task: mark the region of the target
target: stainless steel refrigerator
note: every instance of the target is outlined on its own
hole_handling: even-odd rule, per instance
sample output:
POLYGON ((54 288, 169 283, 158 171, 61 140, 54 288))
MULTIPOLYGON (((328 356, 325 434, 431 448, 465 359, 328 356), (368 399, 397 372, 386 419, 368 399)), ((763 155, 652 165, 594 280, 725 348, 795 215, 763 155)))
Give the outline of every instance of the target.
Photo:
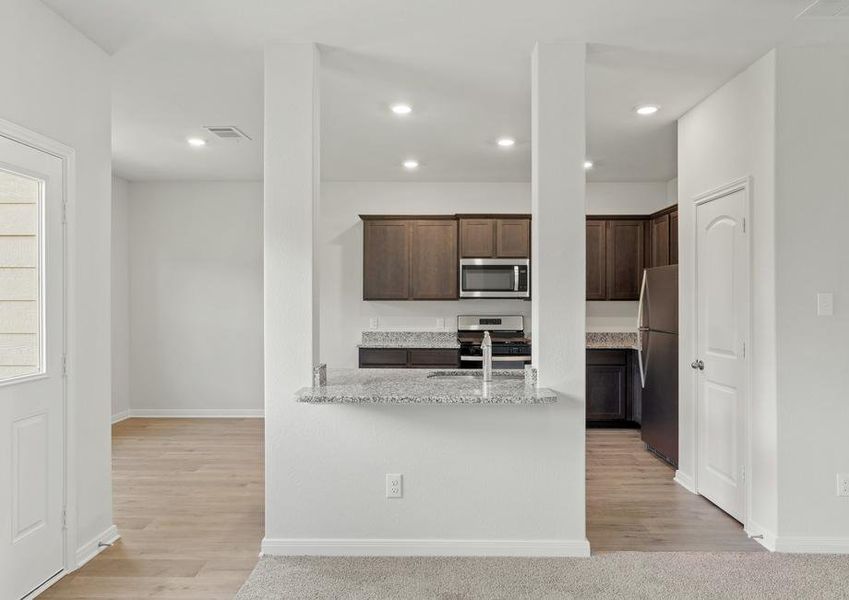
POLYGON ((642 379, 642 439, 648 448, 677 467, 678 462, 678 265, 646 269, 644 273, 639 306, 639 329, 641 341, 639 353, 640 370, 642 379))

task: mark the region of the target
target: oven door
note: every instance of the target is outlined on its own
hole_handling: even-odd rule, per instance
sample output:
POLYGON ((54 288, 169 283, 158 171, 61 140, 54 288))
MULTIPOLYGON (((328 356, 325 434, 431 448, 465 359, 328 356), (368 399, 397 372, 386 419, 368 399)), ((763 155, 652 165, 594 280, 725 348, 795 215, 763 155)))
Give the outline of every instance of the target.
POLYGON ((460 279, 459 284, 460 298, 529 298, 529 259, 461 259, 459 273, 460 279))

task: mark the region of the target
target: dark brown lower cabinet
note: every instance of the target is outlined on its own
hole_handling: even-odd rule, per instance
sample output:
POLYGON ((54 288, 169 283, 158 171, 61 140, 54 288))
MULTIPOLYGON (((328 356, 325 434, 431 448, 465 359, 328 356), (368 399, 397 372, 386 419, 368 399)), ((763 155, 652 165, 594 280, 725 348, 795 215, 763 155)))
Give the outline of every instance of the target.
POLYGON ((631 426, 639 424, 640 416, 639 393, 640 389, 638 368, 636 364, 635 350, 587 350, 586 357, 586 420, 589 425, 618 425, 631 426))
POLYGON ((359 368, 456 368, 460 367, 459 350, 453 349, 431 349, 417 348, 413 349, 399 348, 359 348, 359 368))

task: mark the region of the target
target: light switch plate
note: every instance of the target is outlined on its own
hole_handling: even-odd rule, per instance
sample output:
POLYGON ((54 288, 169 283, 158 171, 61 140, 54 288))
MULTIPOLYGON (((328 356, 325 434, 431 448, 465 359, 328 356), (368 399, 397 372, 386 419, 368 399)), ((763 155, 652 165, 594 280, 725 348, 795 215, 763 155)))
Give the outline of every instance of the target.
POLYGON ((817 293, 817 316, 832 316, 834 309, 833 293, 817 293))

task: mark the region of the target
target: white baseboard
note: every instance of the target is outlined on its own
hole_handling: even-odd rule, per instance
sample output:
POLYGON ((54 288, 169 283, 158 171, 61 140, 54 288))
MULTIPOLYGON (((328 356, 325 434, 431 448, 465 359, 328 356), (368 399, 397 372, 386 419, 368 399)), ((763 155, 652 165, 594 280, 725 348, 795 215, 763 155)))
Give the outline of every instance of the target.
POLYGON ((112 424, 114 424, 127 419, 130 418, 130 410, 125 410, 119 412, 112 415, 112 424))
POLYGON ((449 540, 415 539, 284 539, 264 538, 261 547, 261 555, 280 556, 486 556, 531 557, 590 557, 590 545, 587 539, 565 540, 449 540))
POLYGON ((76 552, 76 569, 81 567, 92 559, 98 554, 106 549, 106 547, 98 545, 102 542, 106 544, 111 544, 120 539, 120 535, 115 525, 112 525, 100 534, 79 547, 76 552))
POLYGON ((264 417, 264 409, 134 409, 129 410, 128 418, 134 417, 145 418, 260 418, 264 417))
POLYGON ((674 481, 686 489, 693 494, 697 494, 695 486, 695 482, 691 476, 679 470, 676 470, 674 478, 674 481))
POLYGON ((821 537, 803 537, 777 536, 774 542, 776 552, 787 553, 814 553, 819 554, 823 553, 834 554, 849 554, 849 538, 821 537))

